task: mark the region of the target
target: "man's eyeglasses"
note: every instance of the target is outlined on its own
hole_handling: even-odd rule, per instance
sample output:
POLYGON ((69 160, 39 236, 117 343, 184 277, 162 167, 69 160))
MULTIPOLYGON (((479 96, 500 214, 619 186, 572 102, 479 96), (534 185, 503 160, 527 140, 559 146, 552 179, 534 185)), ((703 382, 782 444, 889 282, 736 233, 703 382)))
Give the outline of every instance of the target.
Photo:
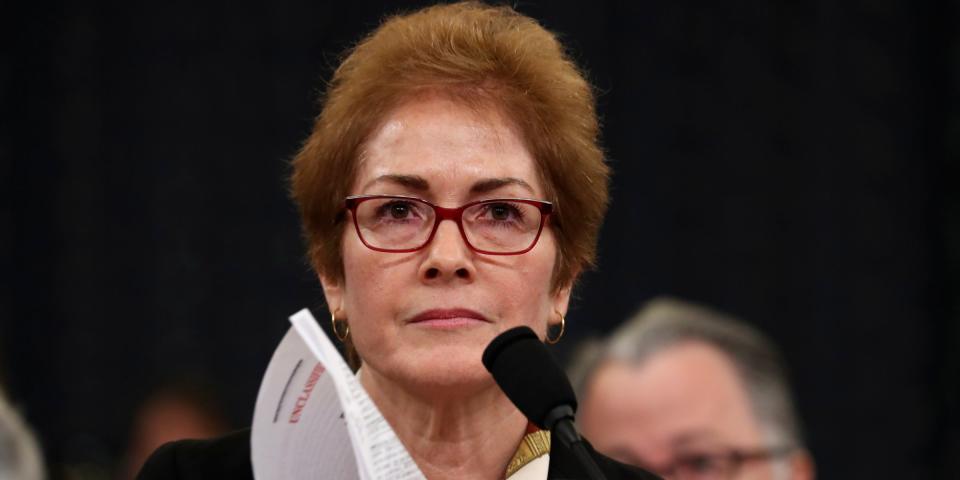
POLYGON ((472 202, 457 208, 444 208, 415 197, 384 195, 358 195, 345 198, 345 206, 351 213, 358 236, 364 245, 375 251, 404 253, 416 251, 423 248, 432 240, 441 221, 452 220, 456 223, 466 244, 475 252, 492 255, 516 255, 528 252, 536 245, 547 218, 551 214, 553 206, 550 202, 528 199, 492 199, 472 202))
POLYGON ((744 463, 757 460, 769 460, 785 456, 793 451, 792 446, 749 451, 739 450, 733 450, 711 453, 678 455, 672 466, 657 472, 665 477, 678 480, 728 480, 733 478, 744 463))

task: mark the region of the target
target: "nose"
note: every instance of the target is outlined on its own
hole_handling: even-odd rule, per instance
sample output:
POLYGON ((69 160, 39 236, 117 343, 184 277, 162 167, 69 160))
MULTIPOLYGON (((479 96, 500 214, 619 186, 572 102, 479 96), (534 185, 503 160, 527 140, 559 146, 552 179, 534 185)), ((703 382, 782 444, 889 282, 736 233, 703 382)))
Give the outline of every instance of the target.
POLYGON ((463 238, 456 222, 444 220, 440 222, 432 240, 425 248, 427 254, 419 269, 419 276, 421 281, 430 283, 445 282, 453 280, 472 281, 475 276, 475 267, 473 263, 473 253, 463 238))

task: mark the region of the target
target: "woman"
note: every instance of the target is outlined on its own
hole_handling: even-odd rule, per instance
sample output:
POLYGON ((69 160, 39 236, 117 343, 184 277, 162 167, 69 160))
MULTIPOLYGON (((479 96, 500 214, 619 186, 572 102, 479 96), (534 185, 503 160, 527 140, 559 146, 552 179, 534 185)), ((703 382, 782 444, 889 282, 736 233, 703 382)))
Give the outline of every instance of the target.
MULTIPOLYGON (((293 163, 292 194, 299 207, 313 265, 322 284, 336 333, 359 358, 361 382, 427 478, 502 478, 517 473, 538 478, 572 478, 583 476, 571 455, 554 442, 549 455, 531 448, 550 436, 534 429, 499 389, 480 362, 484 348, 500 331, 526 324, 549 342, 560 337, 575 276, 593 261, 597 232, 606 207, 608 172, 596 141, 598 129, 590 87, 565 55, 555 38, 532 20, 509 9, 466 3, 434 7, 391 19, 353 49, 336 71, 313 131, 293 163)), ((212 442, 176 444, 158 452, 144 470, 142 478, 178 477, 177 471, 213 475, 249 474, 248 432, 212 442)), ((595 455, 609 478, 643 478, 644 473, 595 455)))

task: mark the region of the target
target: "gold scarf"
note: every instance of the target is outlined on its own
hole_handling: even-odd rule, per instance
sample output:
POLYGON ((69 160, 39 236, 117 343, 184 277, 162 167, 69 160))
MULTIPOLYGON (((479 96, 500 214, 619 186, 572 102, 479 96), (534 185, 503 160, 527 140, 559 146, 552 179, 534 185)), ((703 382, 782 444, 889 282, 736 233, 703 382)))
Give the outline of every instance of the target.
POLYGON ((525 435, 513 457, 508 464, 506 473, 506 477, 509 477, 526 465, 537 458, 550 452, 550 447, 551 443, 550 436, 550 432, 545 430, 537 430, 525 435))

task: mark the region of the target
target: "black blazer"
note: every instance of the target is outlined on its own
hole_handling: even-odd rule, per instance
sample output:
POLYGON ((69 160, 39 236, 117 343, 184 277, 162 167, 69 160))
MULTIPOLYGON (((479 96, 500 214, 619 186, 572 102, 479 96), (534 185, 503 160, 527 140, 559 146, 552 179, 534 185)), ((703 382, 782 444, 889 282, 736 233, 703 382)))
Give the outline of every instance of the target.
MULTIPOLYGON (((149 458, 137 477, 138 480, 254 479, 250 459, 250 428, 210 440, 186 440, 169 443, 162 446, 149 458)), ((556 439, 552 437, 548 480, 570 480, 586 478, 572 452, 564 448, 556 439)), ((609 480, 627 479, 658 480, 656 476, 637 468, 619 463, 598 453, 587 443, 588 451, 609 480)))

